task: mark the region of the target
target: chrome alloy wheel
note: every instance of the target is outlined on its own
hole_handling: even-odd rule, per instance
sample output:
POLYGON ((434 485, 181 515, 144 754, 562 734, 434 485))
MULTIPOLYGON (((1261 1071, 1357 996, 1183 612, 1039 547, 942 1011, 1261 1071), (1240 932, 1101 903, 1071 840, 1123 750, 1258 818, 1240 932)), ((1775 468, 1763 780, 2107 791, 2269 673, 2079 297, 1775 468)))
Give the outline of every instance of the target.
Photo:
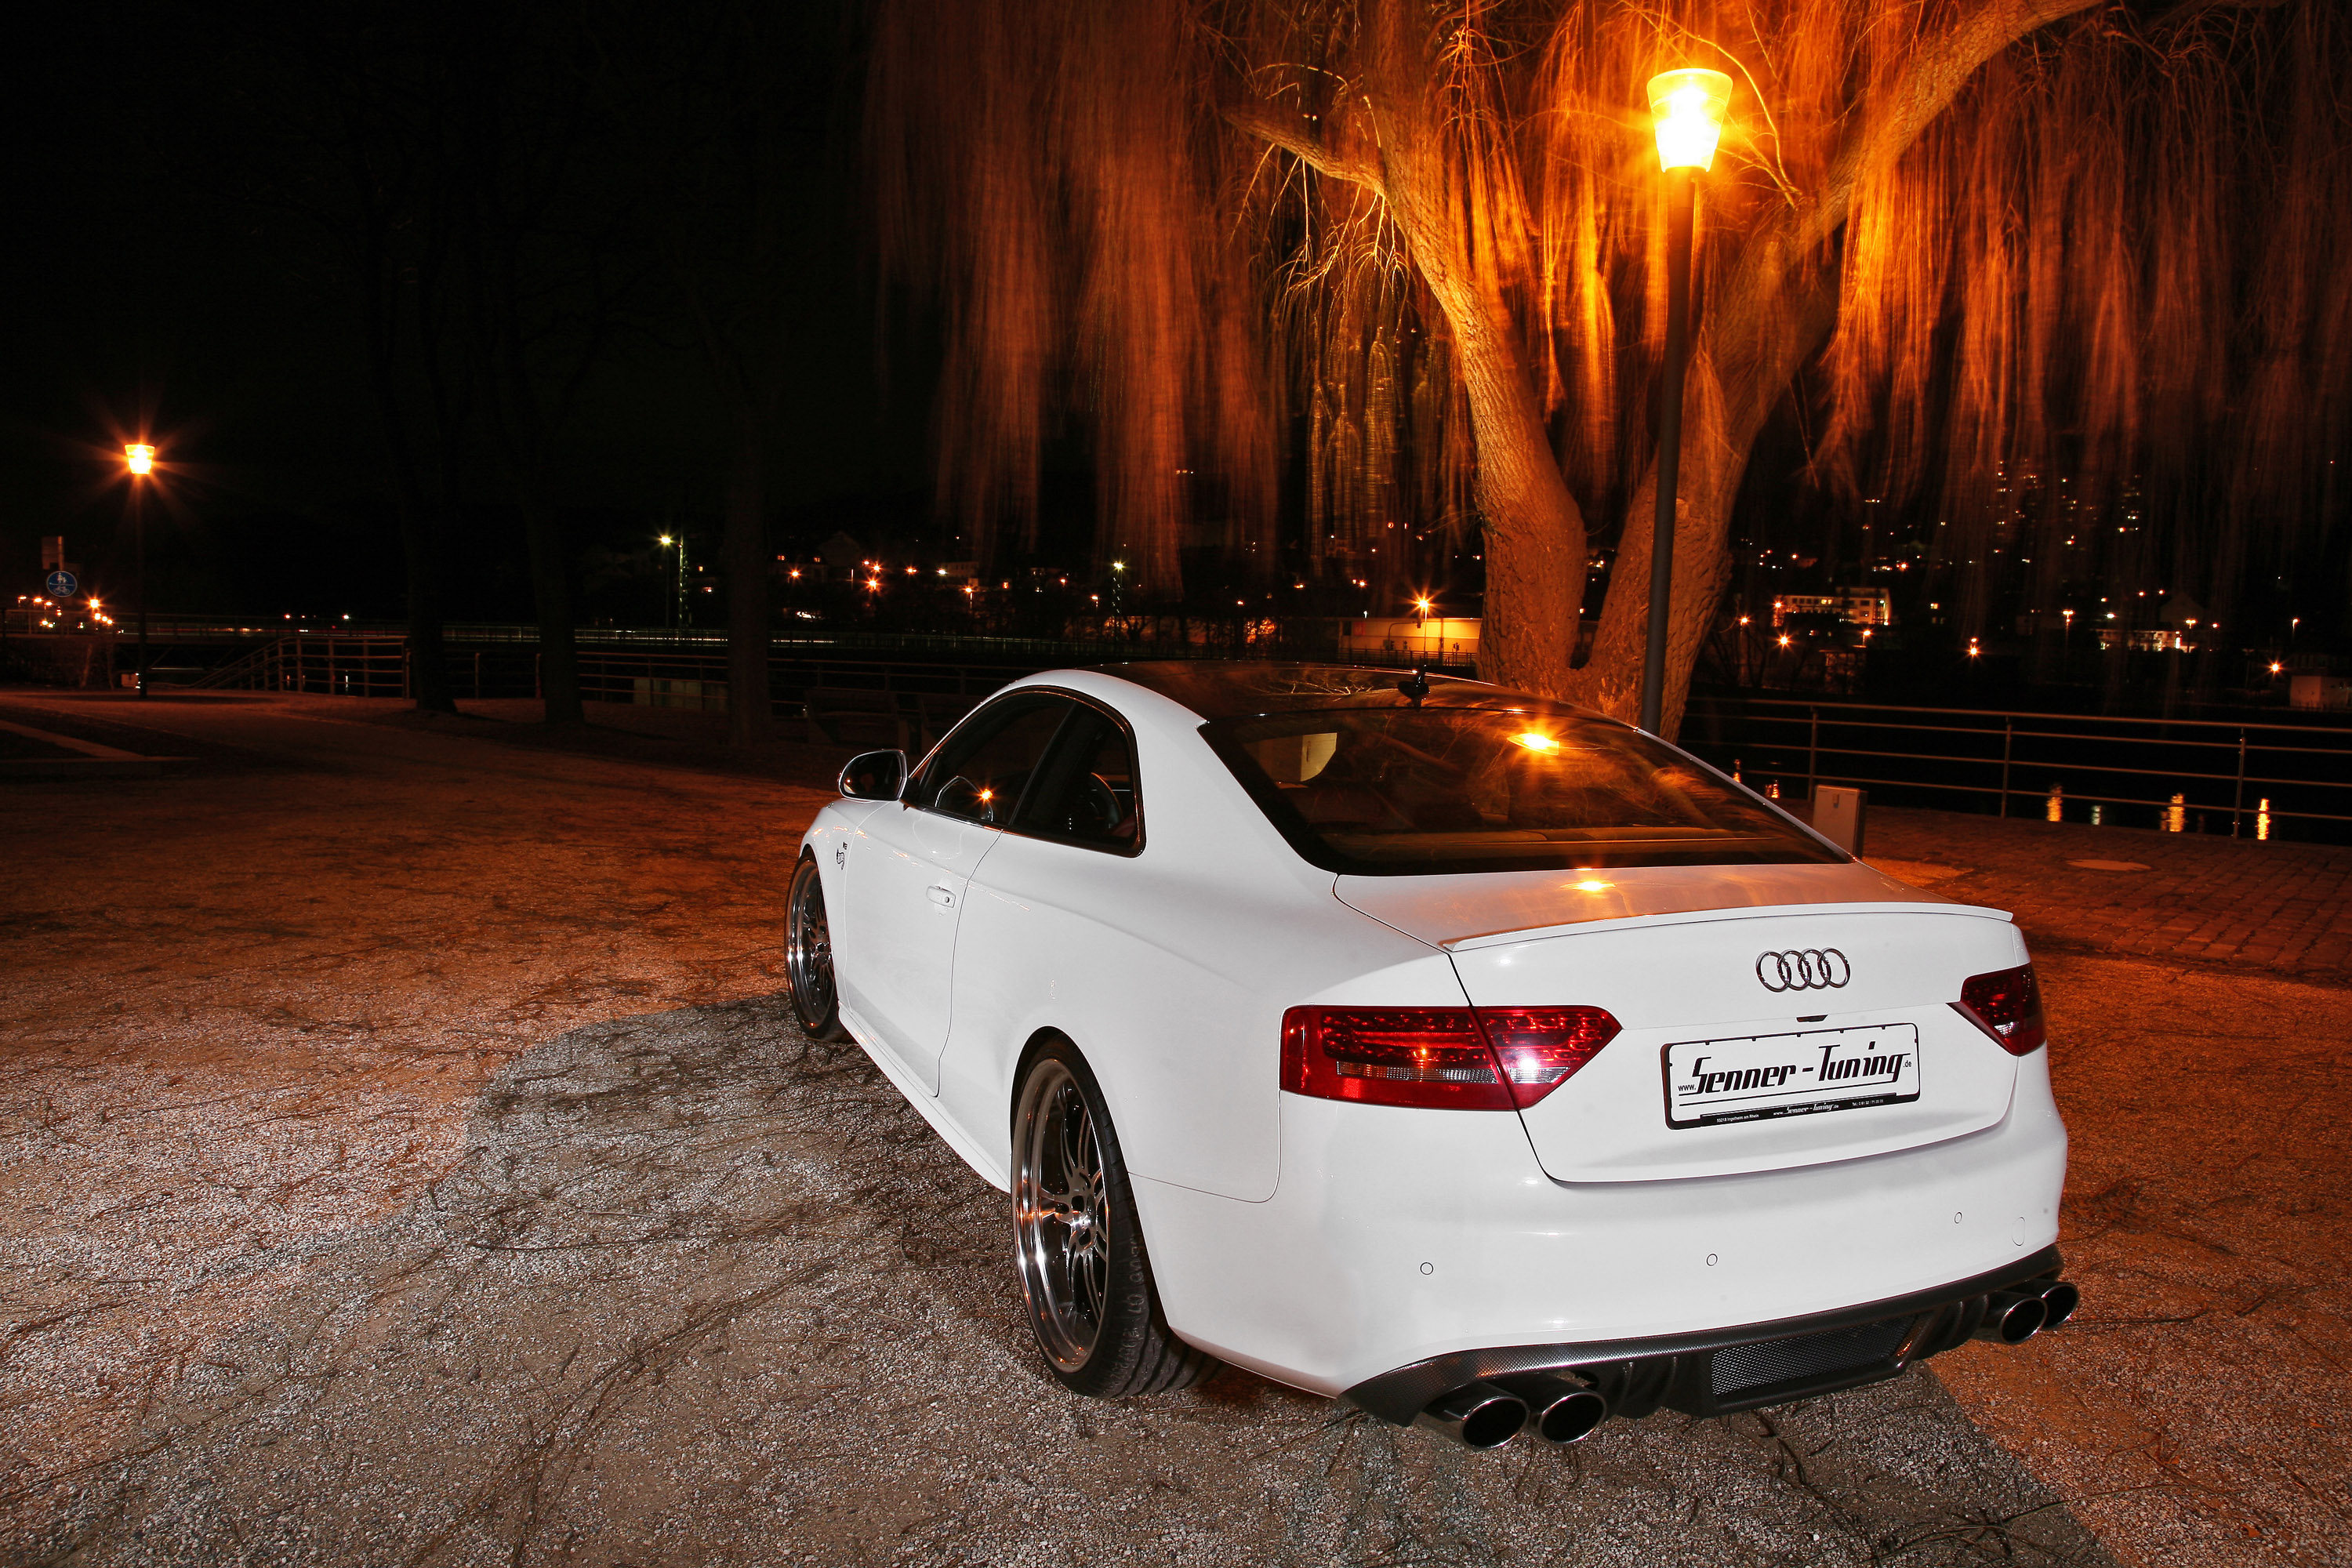
POLYGON ((1025 1081, 1016 1124, 1016 1174, 1013 1192, 1020 1269, 1033 1322, 1043 1350, 1062 1370, 1072 1373, 1087 1363, 1104 1329, 1111 1249, 1102 1149, 1086 1094, 1066 1065, 1049 1058, 1040 1061, 1025 1081))
POLYGON ((818 868, 814 860, 803 860, 796 873, 790 895, 786 925, 786 973, 796 1013, 805 1028, 819 1030, 829 1026, 835 1015, 835 985, 830 936, 818 868))

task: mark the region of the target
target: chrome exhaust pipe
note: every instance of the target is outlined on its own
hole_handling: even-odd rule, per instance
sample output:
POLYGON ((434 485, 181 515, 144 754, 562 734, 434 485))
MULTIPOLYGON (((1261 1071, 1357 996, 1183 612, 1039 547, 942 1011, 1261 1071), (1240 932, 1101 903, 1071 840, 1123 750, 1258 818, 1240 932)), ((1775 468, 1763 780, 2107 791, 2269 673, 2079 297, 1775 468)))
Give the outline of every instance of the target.
POLYGON ((1972 1337, 2014 1345, 2030 1339, 2043 1327, 2048 1312, 2042 1295, 2036 1290, 1993 1291, 1988 1299, 1983 1319, 1972 1337))
POLYGON ((1484 1381, 1469 1384, 1435 1400, 1415 1419, 1417 1424, 1445 1434, 1473 1449, 1494 1449, 1512 1440, 1527 1423, 1529 1413, 1527 1402, 1507 1390, 1484 1381))
POLYGON ((2070 1320, 2079 1306, 2080 1291, 2074 1285, 2061 1279, 2037 1283, 2046 1315, 2041 1328, 2044 1331, 2057 1328, 2070 1320))
POLYGON ((1541 1438, 1555 1445, 1579 1442, 1597 1429, 1610 1415, 1609 1401, 1595 1388, 1570 1376, 1534 1373, 1501 1376, 1492 1380, 1496 1385, 1524 1401, 1529 1410, 1528 1423, 1541 1438))

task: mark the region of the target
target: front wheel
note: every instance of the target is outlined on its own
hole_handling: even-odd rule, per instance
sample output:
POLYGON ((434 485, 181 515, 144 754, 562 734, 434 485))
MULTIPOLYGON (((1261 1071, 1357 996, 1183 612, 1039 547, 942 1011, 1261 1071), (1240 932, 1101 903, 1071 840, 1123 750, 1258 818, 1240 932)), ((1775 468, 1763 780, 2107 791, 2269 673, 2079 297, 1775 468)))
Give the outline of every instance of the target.
POLYGON ((845 1037, 839 1017, 831 940, 818 865, 813 856, 803 856, 796 869, 788 900, 785 935, 787 978, 794 1011, 803 1030, 814 1038, 835 1041, 845 1037))
POLYGON ((1038 1050, 1022 1081, 1013 1114, 1013 1204, 1017 1257, 1031 1324, 1051 1373, 1074 1392, 1106 1398, 1172 1391, 1196 1384, 1219 1363, 1173 1335, 1160 1310, 1118 1144, 1091 1074, 1075 1048, 1057 1039, 1038 1050))

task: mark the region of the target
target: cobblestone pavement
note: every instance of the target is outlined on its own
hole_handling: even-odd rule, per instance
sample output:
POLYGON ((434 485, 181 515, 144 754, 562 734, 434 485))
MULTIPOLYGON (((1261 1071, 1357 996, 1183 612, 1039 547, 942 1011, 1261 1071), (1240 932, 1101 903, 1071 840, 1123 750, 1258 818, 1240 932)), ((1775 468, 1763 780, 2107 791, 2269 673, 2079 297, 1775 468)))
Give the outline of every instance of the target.
MULTIPOLYGON (((164 729, 195 769, 180 780, 7 787, 0 830, 0 1563, 285 1561, 1284 1561, 1303 1563, 2104 1561, 2074 1520, 2130 1563, 2342 1563, 2347 1379, 2323 1380, 2348 1318, 2338 1118, 2352 997, 2278 979, 2056 952, 2048 962, 2059 1086, 2079 1151, 2063 1243, 2093 1287, 2084 1327, 2004 1353, 1974 1345, 1900 1383, 1733 1422, 1620 1422, 1580 1452, 1471 1457, 1231 1372, 1181 1398, 1108 1406, 1065 1398, 1023 1342, 992 1192, 963 1171, 859 1057, 803 1041, 776 1004, 775 892, 832 757, 784 749, 719 773, 688 735, 559 738, 475 721, 399 720, 349 700, 271 699, 111 710, 41 698, 42 724, 121 742, 104 714, 164 729), (2276 1047, 2251 1074, 2231 1055, 2246 1029, 2276 1047)), ((1998 903, 2001 862, 1893 837, 1882 812, 1877 841, 1916 881, 1998 903)))
POLYGON ((2352 980, 2352 847, 2245 839, 1873 806, 1867 821, 1866 858, 1902 878, 1951 897, 2011 910, 2035 946, 2252 966, 2321 981, 2352 980))

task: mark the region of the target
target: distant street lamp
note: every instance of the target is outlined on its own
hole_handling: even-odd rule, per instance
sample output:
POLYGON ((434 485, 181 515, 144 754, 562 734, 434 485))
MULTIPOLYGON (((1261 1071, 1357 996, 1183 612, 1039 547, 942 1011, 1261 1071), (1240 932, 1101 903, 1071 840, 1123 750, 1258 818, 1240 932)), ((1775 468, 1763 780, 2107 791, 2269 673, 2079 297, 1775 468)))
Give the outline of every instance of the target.
POLYGON ((1661 385, 1657 476, 1648 624, 1641 700, 1640 727, 1654 735, 1662 725, 1685 376, 1686 368, 1696 174, 1711 168, 1734 84, 1727 74, 1702 68, 1684 68, 1663 73, 1650 79, 1648 89, 1661 163, 1667 178, 1668 247, 1666 342, 1661 385))
POLYGON ((686 629, 690 612, 687 578, 686 543, 683 534, 674 538, 670 534, 659 535, 659 542, 663 547, 674 548, 676 556, 674 591, 674 603, 671 608, 671 622, 675 629, 682 633, 686 629))
POLYGON ((136 693, 141 700, 148 698, 149 633, 147 595, 144 571, 143 512, 143 482, 152 475, 156 448, 152 444, 135 443, 124 447, 125 460, 130 478, 129 504, 134 539, 134 591, 137 616, 136 693))

